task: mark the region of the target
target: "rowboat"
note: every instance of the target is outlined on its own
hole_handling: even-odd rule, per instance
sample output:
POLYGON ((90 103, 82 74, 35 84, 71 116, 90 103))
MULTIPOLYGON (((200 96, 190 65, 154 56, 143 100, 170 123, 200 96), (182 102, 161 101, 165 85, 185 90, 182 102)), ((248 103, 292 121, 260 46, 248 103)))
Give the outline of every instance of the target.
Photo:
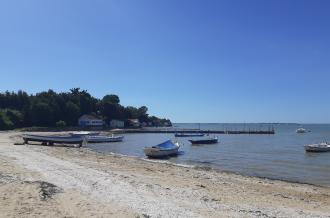
POLYGON ((304 146, 306 152, 329 152, 330 150, 330 143, 328 142, 323 142, 321 143, 308 145, 304 146))
POLYGON ((83 138, 85 137, 69 136, 48 136, 36 135, 24 134, 23 137, 24 143, 28 144, 29 141, 36 142, 40 142, 47 145, 53 145, 54 143, 61 144, 77 144, 81 147, 85 139, 83 138))
POLYGON ((173 143, 171 140, 169 140, 155 146, 150 147, 146 147, 144 148, 144 152, 146 156, 155 158, 160 157, 164 157, 168 156, 175 155, 178 153, 178 149, 180 148, 180 144, 177 142, 173 143))
POLYGON ((192 143, 190 144, 214 144, 218 143, 218 138, 216 137, 211 137, 213 138, 208 137, 206 138, 202 138, 196 139, 192 140, 194 139, 188 140, 192 143))
POLYGON ((204 133, 175 133, 175 137, 200 137, 204 136, 204 133))
POLYGON ((115 135, 109 136, 103 136, 99 135, 97 136, 86 136, 86 139, 88 143, 101 143, 114 142, 118 142, 123 141, 124 136, 113 136, 115 135))

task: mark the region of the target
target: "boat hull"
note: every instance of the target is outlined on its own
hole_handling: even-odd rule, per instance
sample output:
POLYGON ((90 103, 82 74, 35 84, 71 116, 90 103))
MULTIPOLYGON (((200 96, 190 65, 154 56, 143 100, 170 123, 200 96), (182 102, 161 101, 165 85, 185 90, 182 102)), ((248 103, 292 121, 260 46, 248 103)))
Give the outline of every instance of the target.
POLYGON ((80 137, 66 136, 49 136, 31 135, 24 135, 23 138, 24 142, 27 143, 31 141, 32 142, 38 142, 50 144, 58 143, 59 144, 78 144, 82 145, 84 138, 80 137))
POLYGON ((205 135, 206 134, 200 133, 194 133, 196 134, 192 133, 191 134, 185 133, 177 133, 176 132, 175 137, 201 137, 205 135))
POLYGON ((330 146, 319 147, 315 146, 307 146, 309 145, 305 146, 305 151, 308 152, 330 152, 330 146))
POLYGON ((202 139, 198 140, 188 140, 193 144, 214 144, 218 143, 218 139, 202 139))
POLYGON ((115 136, 111 137, 103 136, 90 136, 86 138, 88 143, 104 143, 115 142, 119 142, 123 141, 124 136, 115 136))
POLYGON ((180 145, 179 143, 174 143, 169 140, 165 142, 155 146, 149 147, 144 148, 144 152, 147 157, 156 158, 164 157, 169 156, 177 155, 180 145))
POLYGON ((145 148, 144 151, 145 155, 149 157, 155 158, 159 157, 163 157, 177 155, 179 147, 176 148, 167 150, 163 150, 156 148, 145 148))

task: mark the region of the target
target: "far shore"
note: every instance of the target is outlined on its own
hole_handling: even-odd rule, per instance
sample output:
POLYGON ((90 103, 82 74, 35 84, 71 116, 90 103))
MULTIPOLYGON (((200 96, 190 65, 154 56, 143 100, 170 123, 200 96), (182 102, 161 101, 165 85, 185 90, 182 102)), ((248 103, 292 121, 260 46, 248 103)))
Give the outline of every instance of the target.
MULTIPOLYGON (((6 217, 161 217, 326 217, 330 217, 330 188, 326 187, 245 176, 199 167, 190 168, 171 164, 165 164, 154 161, 145 161, 137 158, 114 154, 103 154, 92 151, 87 148, 56 147, 35 145, 13 145, 21 140, 22 132, 14 131, 0 132, 0 213, 6 217)), ((53 132, 46 132, 43 134, 53 134, 53 132)))

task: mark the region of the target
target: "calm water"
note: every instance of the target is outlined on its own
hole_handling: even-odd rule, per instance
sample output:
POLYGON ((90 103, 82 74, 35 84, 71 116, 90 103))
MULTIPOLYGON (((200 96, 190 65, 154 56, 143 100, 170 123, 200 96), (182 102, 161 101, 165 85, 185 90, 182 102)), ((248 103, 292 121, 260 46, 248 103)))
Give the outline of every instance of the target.
MULTIPOLYGON (((220 143, 212 145, 191 145, 186 138, 178 138, 174 140, 184 143, 181 149, 181 154, 176 157, 173 157, 167 160, 175 163, 206 166, 222 170, 234 172, 246 175, 264 177, 275 179, 280 179, 320 185, 330 186, 330 152, 326 153, 305 153, 303 146, 309 144, 326 140, 330 140, 330 125, 321 125, 311 124, 302 126, 312 132, 304 134, 298 134, 294 131, 301 126, 294 124, 278 124, 274 126, 276 135, 218 135, 220 143)), ((140 157, 144 157, 143 147, 155 145, 169 139, 174 139, 174 134, 125 134, 124 142, 118 143, 89 145, 90 148, 99 152, 111 152, 140 157)), ((201 124, 200 129, 227 130, 240 130, 244 129, 265 130, 273 126, 265 124, 201 124)), ((198 128, 198 124, 175 124, 173 128, 198 128)))

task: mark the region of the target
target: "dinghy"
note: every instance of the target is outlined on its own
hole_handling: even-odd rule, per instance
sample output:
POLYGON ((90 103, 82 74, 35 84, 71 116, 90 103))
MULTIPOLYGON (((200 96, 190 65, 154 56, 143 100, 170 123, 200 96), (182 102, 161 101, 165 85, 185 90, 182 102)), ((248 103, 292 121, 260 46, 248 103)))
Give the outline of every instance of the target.
POLYGON ((148 147, 144 148, 144 152, 146 156, 155 158, 160 157, 164 157, 168 156, 175 155, 178 153, 178 149, 180 148, 180 144, 178 142, 174 143, 170 140, 169 140, 165 142, 157 145, 156 146, 148 147))
POLYGON ((175 137, 200 137, 204 136, 204 133, 175 133, 175 137))
POLYGON ((188 140, 193 144, 214 144, 218 143, 218 138, 216 137, 208 137, 204 138, 194 139, 188 140))
POLYGON ((36 135, 24 134, 23 137, 24 143, 28 144, 29 141, 36 142, 41 142, 42 144, 49 145, 53 145, 54 143, 61 144, 77 144, 81 147, 85 139, 83 138, 85 137, 67 136, 48 136, 36 135))
POLYGON ((123 141, 124 136, 117 136, 111 135, 113 136, 106 136, 98 135, 96 136, 86 136, 87 142, 90 143, 100 143, 115 142, 119 142, 123 141))
POLYGON ((305 147, 305 151, 308 152, 330 152, 330 143, 328 142, 322 142, 322 143, 307 145, 303 147, 305 147))

